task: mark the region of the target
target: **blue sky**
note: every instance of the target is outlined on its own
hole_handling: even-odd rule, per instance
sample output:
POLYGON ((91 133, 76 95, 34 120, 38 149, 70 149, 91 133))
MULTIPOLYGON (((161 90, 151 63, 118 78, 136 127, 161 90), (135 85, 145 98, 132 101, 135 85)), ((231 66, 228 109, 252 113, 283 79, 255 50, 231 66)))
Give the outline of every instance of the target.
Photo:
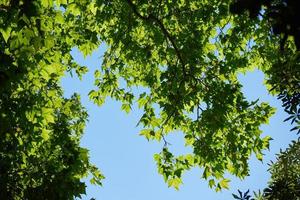
MULTIPOLYGON (((164 144, 152 141, 148 142, 144 137, 137 135, 141 127, 135 127, 142 113, 137 107, 133 107, 132 113, 127 114, 121 111, 119 102, 108 99, 106 103, 101 107, 94 105, 88 98, 88 92, 94 88, 93 83, 93 73, 95 69, 99 69, 101 65, 102 57, 105 47, 102 46, 90 56, 84 59, 81 53, 76 50, 73 51, 73 56, 78 63, 89 67, 90 71, 84 76, 82 81, 79 81, 77 77, 71 78, 69 75, 62 80, 62 84, 65 91, 65 96, 69 97, 75 92, 79 93, 83 104, 89 112, 89 120, 82 141, 82 146, 87 147, 90 151, 90 160, 99 167, 104 174, 106 178, 103 182, 103 187, 96 187, 88 183, 87 194, 83 199, 88 200, 93 197, 99 200, 152 200, 156 199, 167 200, 181 200, 185 199, 194 200, 228 200, 233 199, 231 193, 236 193, 238 188, 245 192, 248 189, 253 190, 257 190, 265 187, 270 176, 267 171, 268 167, 267 163, 275 158, 275 154, 279 152, 280 148, 286 148, 289 143, 292 139, 296 139, 296 134, 288 131, 292 127, 287 123, 282 122, 287 116, 282 110, 280 102, 274 97, 270 96, 263 85, 263 74, 258 71, 251 72, 240 76, 244 91, 248 100, 255 100, 258 98, 262 101, 269 102, 272 106, 277 108, 277 112, 271 119, 269 125, 262 125, 263 135, 270 135, 273 139, 270 145, 270 151, 266 151, 263 163, 257 160, 254 156, 250 161, 250 176, 242 181, 231 176, 230 190, 226 190, 217 193, 213 190, 209 188, 205 180, 200 178, 202 173, 202 169, 194 169, 186 173, 183 178, 184 183, 177 192, 174 188, 168 188, 164 182, 162 177, 157 173, 157 169, 152 155, 159 152, 164 144)), ((179 133, 168 135, 167 140, 172 144, 170 148, 183 153, 187 151, 184 145, 183 135, 179 133)))

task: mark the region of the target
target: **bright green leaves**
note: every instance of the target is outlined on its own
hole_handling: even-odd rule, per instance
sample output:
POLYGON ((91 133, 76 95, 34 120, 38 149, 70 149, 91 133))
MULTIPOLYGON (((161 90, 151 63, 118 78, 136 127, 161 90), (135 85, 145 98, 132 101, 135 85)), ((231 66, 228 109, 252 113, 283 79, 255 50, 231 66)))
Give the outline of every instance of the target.
POLYGON ((95 104, 99 106, 103 105, 105 101, 105 96, 104 99, 101 93, 101 92, 93 90, 89 92, 89 98, 92 99, 95 104))
POLYGON ((91 165, 89 170, 90 170, 91 175, 93 176, 91 180, 90 179, 90 183, 94 185, 98 185, 102 186, 102 180, 105 178, 99 170, 98 168, 92 165, 91 165))
POLYGON ((225 189, 229 189, 229 184, 230 180, 228 179, 225 179, 221 180, 218 184, 217 188, 220 189, 220 190, 224 188, 225 189))
MULTIPOLYGON (((53 185, 69 188, 63 195, 51 199, 70 199, 85 192, 85 186, 79 179, 91 173, 93 177, 90 182, 101 185, 102 174, 90 164, 87 150, 79 147, 79 140, 84 130, 87 114, 81 106, 79 96, 75 95, 69 99, 63 98, 59 82, 66 70, 77 73, 79 79, 88 69, 75 63, 70 53, 72 48, 77 47, 85 56, 90 55, 103 41, 108 45, 100 71, 95 72, 95 89, 89 93, 90 99, 100 106, 110 97, 122 103, 121 109, 129 113, 134 102, 144 111, 138 124, 144 127, 140 133, 148 140, 164 141, 164 147, 161 153, 155 155, 159 173, 163 176, 168 185, 178 189, 182 181, 182 174, 192 167, 199 167, 203 169, 202 177, 208 181, 209 186, 218 190, 229 187, 229 180, 223 176, 227 172, 241 178, 249 174, 247 161, 253 152, 261 161, 263 150, 268 149, 270 137, 261 138, 260 125, 267 123, 274 110, 267 104, 249 103, 244 97, 237 77, 238 73, 252 69, 263 63, 266 70, 274 56, 272 45, 273 40, 268 37, 268 29, 264 20, 251 23, 241 17, 237 18, 228 16, 228 1, 150 1, 108 1, 104 0, 90 1, 43 0, 30 2, 28 11, 19 4, 7 11, 2 9, 0 15, 1 24, 6 24, 0 28, 2 49, 3 67, 5 74, 11 75, 0 90, 1 133, 10 133, 15 136, 18 144, 22 143, 23 147, 14 151, 15 160, 23 159, 22 169, 36 169, 29 163, 39 163, 42 167, 42 172, 54 169, 55 177, 49 181, 57 184, 53 185), (184 134, 185 145, 192 150, 191 154, 175 156, 168 149, 167 134, 178 130, 184 134), (34 157, 18 158, 28 153, 34 157), (137 87, 143 88, 141 93, 136 92, 137 87), (266 43, 269 50, 264 49, 266 43)), ((1 149, 9 149, 10 145, 16 146, 13 139, 1 138, 1 149)), ((46 193, 44 183, 39 177, 31 177, 38 185, 42 194, 46 193)), ((18 176, 21 182, 8 184, 23 188, 31 184, 22 182, 22 176, 18 176)), ((10 170, 17 171, 10 163, 17 163, 7 156, 5 162, 10 170)))
POLYGON ((53 0, 41 0, 41 5, 46 8, 54 6, 53 5, 53 0))
POLYGON ((88 10, 94 15, 98 14, 97 13, 98 7, 97 7, 95 2, 91 2, 87 7, 88 10))
MULTIPOLYGON (((169 187, 174 187, 175 189, 179 189, 179 186, 183 183, 181 178, 184 171, 188 170, 192 167, 199 165, 199 158, 195 157, 195 155, 189 154, 176 157, 171 153, 169 152, 167 148, 163 148, 162 152, 159 154, 154 154, 154 158, 157 164, 158 172, 163 176, 169 187)), ((215 188, 216 191, 219 191, 223 189, 229 189, 229 185, 230 179, 223 178, 222 174, 212 170, 209 165, 205 165, 202 177, 207 180, 209 179, 208 183, 211 188, 215 188)))
POLYGON ((148 140, 154 140, 161 141, 162 137, 162 130, 146 129, 142 129, 144 130, 141 130, 139 134, 142 136, 143 136, 148 140))
POLYGON ((208 176, 209 178, 212 174, 211 173, 211 168, 207 167, 204 168, 203 177, 204 179, 208 179, 208 176))
POLYGON ((42 135, 43 140, 47 141, 50 137, 50 135, 49 135, 51 132, 51 130, 43 129, 42 132, 41 137, 42 135))
POLYGON ((160 154, 156 154, 155 153, 154 158, 157 164, 158 170, 159 173, 163 175, 164 179, 168 184, 169 187, 173 187, 178 190, 180 185, 182 184, 181 176, 183 171, 187 170, 190 166, 192 161, 191 159, 191 155, 189 155, 185 157, 182 156, 176 159, 174 157, 168 150, 167 148, 163 148, 162 152, 160 154))
POLYGON ((43 123, 54 123, 54 110, 50 108, 42 108, 41 113, 43 118, 45 122, 43 123))
POLYGON ((78 5, 74 2, 75 3, 70 3, 67 8, 66 13, 70 14, 69 13, 75 16, 77 16, 81 14, 81 11, 78 5))
MULTIPOLYGON (((200 105, 191 109, 187 106, 188 110, 198 110, 195 112, 180 118, 180 116, 168 118, 167 123, 160 123, 150 129, 142 130, 141 133, 148 139, 155 139, 155 127, 160 127, 162 131, 167 127, 173 130, 177 127, 177 130, 182 130, 185 134, 186 145, 192 147, 195 160, 186 168, 199 166, 204 169, 202 176, 205 179, 210 180, 208 185, 214 186, 217 191, 223 188, 228 188, 228 180, 223 177, 226 171, 238 177, 243 178, 249 174, 248 161, 252 153, 255 153, 258 159, 262 159, 262 151, 268 148, 270 137, 260 138, 261 132, 259 128, 260 124, 267 123, 270 117, 274 113, 274 109, 267 104, 255 105, 255 103, 248 103, 245 99, 240 91, 241 86, 237 84, 230 85, 226 83, 217 81, 219 82, 212 82, 212 88, 209 88, 209 94, 204 94, 205 105, 200 105), (177 120, 177 124, 173 124, 173 120, 177 120), (194 113, 195 118, 191 117, 194 113)), ((168 181, 175 177, 168 177, 177 169, 179 157, 168 156, 173 158, 165 162, 159 161, 158 165, 161 169, 160 171, 168 181), (167 167, 160 163, 169 163, 167 167)), ((143 125, 149 125, 149 118, 143 125)), ((140 120, 146 119, 147 113, 140 120)), ((161 122, 165 121, 159 118, 161 122)))
POLYGON ((65 99, 60 85, 60 81, 66 70, 75 71, 80 78, 88 69, 75 63, 70 53, 72 48, 78 46, 85 55, 89 54, 92 50, 98 47, 99 41, 95 32, 95 20, 89 20, 93 14, 89 12, 85 12, 91 1, 76 1, 71 5, 65 0, 46 0, 34 1, 10 1, 0 9, 0 42, 2 47, 0 54, 1 65, 0 90, 0 134, 1 164, 5 170, 0 173, 1 184, 0 191, 6 191, 8 196, 0 196, 5 199, 73 199, 85 193, 85 184, 79 180, 92 174, 92 183, 100 185, 104 177, 97 168, 89 162, 88 150, 80 147, 80 139, 83 133, 87 119, 87 114, 81 104, 79 95, 73 95, 70 99, 65 99), (15 179, 7 178, 12 175, 15 179))
POLYGON ((4 29, 0 29, 0 31, 5 42, 7 42, 10 36, 12 28, 10 27, 8 27, 4 29))
POLYGON ((168 185, 169 187, 173 187, 177 190, 179 190, 179 186, 183 183, 182 182, 181 178, 175 177, 177 178, 173 178, 168 180, 168 185))
POLYGON ((130 104, 126 103, 124 103, 123 105, 122 103, 121 109, 127 113, 129 113, 131 111, 131 107, 130 104))
POLYGON ((210 189, 211 188, 215 187, 216 184, 214 179, 210 179, 208 184, 209 184, 210 189))
POLYGON ((227 172, 241 178, 249 175, 248 160, 253 153, 257 155, 258 159, 262 159, 262 153, 268 146, 270 138, 261 138, 260 125, 267 123, 274 110, 267 104, 250 103, 244 97, 237 77, 238 73, 253 69, 255 64, 269 63, 264 61, 266 54, 259 54, 259 50, 262 46, 261 40, 271 43, 262 20, 262 26, 239 19, 228 16, 228 5, 231 1, 192 1, 162 2, 114 1, 107 4, 103 1, 97 1, 98 8, 96 15, 99 26, 99 36, 108 46, 102 65, 101 74, 97 73, 95 83, 98 89, 90 92, 89 97, 100 106, 108 96, 122 102, 122 109, 127 113, 134 101, 144 112, 138 124, 144 127, 140 132, 146 139, 151 140, 163 141, 166 147, 168 143, 166 137, 169 132, 179 131, 183 132, 186 146, 192 149, 193 154, 189 155, 175 156, 165 147, 160 154, 155 155, 159 173, 163 176, 168 185, 176 188, 180 185, 182 174, 191 167, 199 167, 204 169, 202 177, 208 180, 210 186, 218 190, 228 187, 229 181, 223 176, 227 172), (140 93, 130 92, 137 87, 143 87, 148 92, 140 93), (252 42, 259 37, 259 43, 252 42))
POLYGON ((260 140, 256 140, 255 143, 254 152, 258 160, 262 161, 263 159, 263 154, 260 149, 265 149, 269 150, 269 144, 270 140, 271 140, 273 139, 269 136, 267 136, 265 137, 260 140))
POLYGON ((56 0, 55 2, 58 7, 60 7, 62 5, 67 5, 68 1, 69 0, 56 0))
POLYGON ((97 43, 89 42, 87 42, 79 46, 79 50, 82 52, 85 57, 89 55, 97 48, 98 48, 99 44, 97 43))

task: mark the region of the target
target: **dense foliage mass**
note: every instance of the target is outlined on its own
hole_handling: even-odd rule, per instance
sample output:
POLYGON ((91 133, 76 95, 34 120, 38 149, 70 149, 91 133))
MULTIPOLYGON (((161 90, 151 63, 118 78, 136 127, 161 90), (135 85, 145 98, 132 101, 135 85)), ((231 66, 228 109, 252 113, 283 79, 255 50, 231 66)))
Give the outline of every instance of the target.
POLYGON ((261 160, 263 150, 268 149, 270 137, 261 137, 260 125, 267 123, 274 110, 265 102, 248 102, 241 91, 242 87, 237 77, 239 73, 258 68, 266 73, 268 87, 284 101, 289 103, 284 105, 294 118, 289 119, 299 125, 298 104, 292 99, 299 99, 299 61, 295 53, 296 45, 290 40, 285 41, 284 53, 279 49, 281 38, 272 35, 271 26, 267 18, 248 18, 247 14, 241 15, 232 15, 229 11, 231 1, 203 0, 175 1, 91 0, 0 0, 0 60, 0 108, 1 112, 0 121, 0 163, 1 197, 11 199, 69 199, 85 193, 85 184, 79 180, 92 172, 93 176, 91 182, 101 184, 102 174, 89 162, 87 150, 78 145, 88 115, 81 105, 79 96, 75 94, 71 99, 64 99, 60 84, 60 80, 66 71, 76 72, 80 78, 87 69, 75 63, 70 53, 72 47, 77 47, 84 55, 88 55, 103 42, 108 46, 101 68, 95 72, 95 84, 98 88, 89 93, 90 98, 98 105, 102 105, 107 97, 111 97, 122 102, 122 109, 129 112, 133 103, 137 103, 144 112, 138 124, 145 128, 139 133, 149 140, 164 141, 164 146, 161 152, 155 156, 159 172, 170 186, 178 188, 181 182, 182 173, 193 167, 204 167, 203 178, 208 180, 209 185, 217 190, 228 187, 229 180, 223 175, 227 172, 241 178, 249 175, 248 159, 253 153, 261 160), (183 132, 186 145, 192 149, 191 154, 173 155, 168 148, 167 135, 175 130, 183 132), (135 87, 148 88, 139 94, 132 92, 135 87), (281 70, 282 63, 286 70, 281 70))
POLYGON ((284 151, 280 151, 280 152, 277 156, 277 160, 271 163, 270 166, 271 179, 268 184, 268 186, 263 190, 258 192, 254 192, 253 198, 249 193, 249 190, 244 193, 238 189, 238 194, 233 194, 234 199, 241 200, 285 200, 287 199, 296 200, 300 199, 300 176, 299 172, 300 166, 300 161, 299 157, 300 151, 300 144, 299 139, 296 141, 292 141, 288 148, 284 151))
POLYGON ((246 11, 248 11, 250 17, 255 18, 261 15, 262 17, 261 10, 263 5, 265 14, 266 13, 263 17, 268 19, 272 26, 272 32, 277 35, 283 34, 283 37, 281 43, 281 49, 283 49, 288 36, 293 36, 294 41, 296 46, 299 51, 300 47, 300 21, 299 23, 300 16, 299 12, 300 2, 296 0, 261 0, 263 1, 255 0, 235 0, 230 6, 230 12, 237 14, 241 14, 246 11))
POLYGON ((275 163, 271 164, 270 171, 272 175, 271 180, 269 184, 269 187, 264 190, 264 195, 266 200, 273 200, 280 199, 278 200, 289 199, 296 199, 294 200, 300 199, 300 176, 299 172, 300 166, 300 157, 299 159, 300 151, 300 144, 299 140, 292 142, 287 150, 280 152, 275 163))
MULTIPOLYGON (((289 121, 293 124, 297 124, 290 131, 296 130, 298 135, 300 132, 300 69, 299 65, 300 31, 300 17, 299 13, 300 5, 299 1, 295 0, 285 0, 281 1, 275 0, 266 1, 246 0, 235 0, 230 7, 230 12, 237 14, 243 14, 247 11, 250 18, 255 18, 261 16, 268 20, 271 25, 271 30, 273 34, 280 35, 280 57, 265 74, 269 77, 267 81, 271 88, 270 91, 274 94, 278 94, 278 99, 282 100, 282 105, 284 109, 290 116, 283 121, 289 121), (265 6, 263 11, 264 15, 261 14, 261 6, 265 6), (296 51, 293 46, 293 42, 296 47, 296 51)), ((300 148, 299 141, 292 141, 288 149, 279 153, 276 161, 270 164, 270 171, 272 176, 268 186, 262 192, 254 193, 254 199, 248 194, 249 190, 245 193, 238 191, 240 196, 233 194, 234 199, 242 199, 271 200, 300 199, 299 156, 300 148)))
POLYGON ((295 50, 295 48, 291 48, 291 42, 295 44, 297 50, 300 50, 300 16, 299 12, 300 6, 300 2, 296 0, 285 0, 281 1, 277 0, 265 0, 261 1, 251 0, 235 0, 230 6, 230 11, 234 14, 243 14, 247 11, 250 18, 255 18, 260 16, 268 20, 271 26, 271 32, 276 35, 279 35, 280 41, 280 47, 281 53, 279 58, 272 66, 269 70, 264 72, 269 76, 268 83, 272 88, 270 91, 276 90, 275 94, 279 94, 278 98, 282 100, 284 109, 290 116, 286 120, 291 120, 291 123, 299 124, 291 130, 298 130, 298 134, 300 131, 299 123, 300 117, 300 79, 299 54, 295 50), (264 15, 261 14, 262 10, 262 6, 265 6, 263 11, 264 15))
POLYGON ((84 42, 85 34, 75 30, 80 23, 80 18, 75 18, 69 11, 63 12, 57 9, 58 2, 40 1, 1 1, 0 8, 0 28, 1 36, 0 43, 1 47, 0 58, 0 114, 0 199, 30 199, 71 199, 85 193, 85 183, 80 180, 91 172, 95 177, 90 181, 97 183, 103 178, 99 171, 88 161, 88 150, 79 146, 80 138, 83 133, 88 114, 81 105, 79 96, 75 94, 69 99, 64 98, 60 84, 60 80, 66 70, 76 70, 79 74, 86 69, 75 64, 70 54, 71 48, 79 44, 78 41, 84 42))

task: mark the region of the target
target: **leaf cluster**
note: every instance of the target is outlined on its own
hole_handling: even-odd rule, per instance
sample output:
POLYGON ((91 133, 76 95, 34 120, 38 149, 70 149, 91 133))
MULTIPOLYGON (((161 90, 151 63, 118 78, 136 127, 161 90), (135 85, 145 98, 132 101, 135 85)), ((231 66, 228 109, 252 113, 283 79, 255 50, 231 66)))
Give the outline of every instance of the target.
MULTIPOLYGON (((84 66, 80 66, 74 62, 70 52, 73 47, 78 46, 83 52, 88 53, 94 48, 98 46, 96 42, 91 45, 93 35, 89 29, 93 28, 81 22, 85 18, 81 12, 87 9, 88 3, 71 1, 50 1, 46 0, 22 1, 9 0, 11 1, 1 1, 0 6, 0 111, 0 199, 72 199, 85 193, 85 184, 81 179, 92 173, 92 183, 101 184, 102 175, 97 168, 90 163, 87 149, 80 147, 80 139, 84 130, 88 115, 86 111, 81 105, 79 96, 75 94, 70 98, 63 97, 63 92, 60 85, 60 81, 66 71, 76 71, 80 77, 86 71, 84 66), (82 17, 76 16, 76 9, 82 17), (62 8, 67 8, 63 13, 62 8), (82 26, 83 30, 77 31, 82 26)), ((91 16, 92 12, 84 12, 86 16, 91 16)))
POLYGON ((253 153, 261 161, 263 157, 263 151, 269 148, 270 137, 261 137, 260 124, 267 124, 274 111, 266 102, 250 102, 245 99, 238 77, 239 73, 260 67, 270 76, 270 86, 276 85, 282 76, 277 74, 275 59, 278 55, 275 45, 279 43, 278 38, 270 37, 268 22, 264 19, 249 20, 246 16, 232 16, 228 11, 231 0, 217 1, 182 0, 178 1, 91 0, 42 0, 22 1, 8 0, 0 3, 0 66, 0 95, 2 151, 0 152, 6 164, 1 170, 4 182, 2 190, 7 192, 6 197, 18 199, 33 199, 30 194, 53 194, 58 196, 45 198, 70 199, 85 193, 85 184, 79 180, 90 173, 94 176, 90 182, 101 185, 102 174, 89 162, 87 149, 80 147, 79 143, 87 118, 87 113, 81 105, 78 94, 68 99, 63 97, 60 81, 66 72, 76 72, 80 78, 88 69, 75 63, 70 53, 71 49, 77 47, 86 57, 103 42, 107 45, 101 68, 95 72, 95 89, 89 92, 90 99, 101 106, 107 97, 123 102, 121 108, 128 113, 136 102, 143 112, 138 124, 144 128, 140 133, 149 140, 163 141, 164 146, 161 152, 155 155, 159 173, 163 176, 168 185, 178 188, 182 181, 182 174, 193 167, 199 167, 204 169, 202 177, 207 180, 209 185, 218 191, 229 186, 229 180, 224 176, 228 172, 242 179, 249 174, 248 160, 253 153), (191 149, 192 153, 175 156, 168 148, 167 135, 180 130, 184 135, 186 146, 191 149), (143 88, 143 92, 136 92, 136 87, 143 88), (58 185, 64 186, 65 190, 59 190, 58 185))
POLYGON ((98 88, 90 92, 90 98, 98 105, 102 105, 107 97, 121 101, 123 110, 129 112, 135 101, 144 112, 138 124, 144 127, 140 134, 151 140, 163 141, 164 147, 168 147, 167 135, 175 131, 180 131, 184 133, 186 145, 192 149, 192 154, 175 156, 167 148, 163 148, 162 152, 154 156, 157 163, 158 169, 170 186, 177 188, 180 183, 183 172, 193 167, 205 168, 202 177, 209 180, 209 185, 217 190, 228 187, 228 180, 223 175, 227 172, 241 178, 247 176, 249 172, 247 161, 253 152, 261 160, 263 155, 262 151, 268 149, 270 137, 261 138, 260 125, 266 123, 275 110, 266 103, 248 102, 241 91, 242 87, 237 78, 238 74, 254 68, 259 64, 268 62, 263 60, 268 56, 273 56, 273 39, 268 37, 266 21, 249 22, 246 17, 233 17, 228 12, 230 1, 179 1, 175 2, 165 1, 115 1, 96 1, 100 8, 95 15, 100 25, 99 36, 108 46, 101 68, 101 73, 97 73, 95 83, 98 88), (136 87, 148 88, 147 92, 137 93, 133 92, 136 87), (266 54, 259 53, 266 43, 270 46, 266 54), (256 38, 256 43, 250 42, 256 38))

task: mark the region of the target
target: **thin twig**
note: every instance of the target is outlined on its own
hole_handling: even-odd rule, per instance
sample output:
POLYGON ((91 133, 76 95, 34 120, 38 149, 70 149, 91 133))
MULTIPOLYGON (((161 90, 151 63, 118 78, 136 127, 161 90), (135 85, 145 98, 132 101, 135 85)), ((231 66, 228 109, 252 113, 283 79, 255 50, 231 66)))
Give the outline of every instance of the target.
POLYGON ((168 117, 163 123, 160 127, 161 127, 161 135, 164 142, 164 147, 168 146, 166 145, 171 145, 165 138, 163 134, 164 128, 164 127, 168 122, 174 114, 175 112, 175 110, 173 110, 172 114, 168 116, 168 117))

